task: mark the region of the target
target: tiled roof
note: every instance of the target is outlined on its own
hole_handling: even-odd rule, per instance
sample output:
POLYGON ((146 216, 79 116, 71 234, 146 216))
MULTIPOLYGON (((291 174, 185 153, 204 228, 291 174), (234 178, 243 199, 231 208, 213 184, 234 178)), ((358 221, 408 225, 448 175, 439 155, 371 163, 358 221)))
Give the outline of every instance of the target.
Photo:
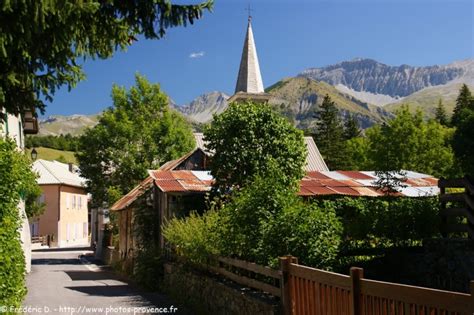
POLYGON ((69 165, 67 164, 56 161, 49 161, 38 159, 33 164, 33 170, 39 173, 38 184, 61 184, 73 186, 78 187, 85 187, 85 179, 80 176, 77 166, 73 166, 73 172, 69 171, 69 165))
MULTIPOLYGON (((299 195, 310 197, 329 195, 364 196, 373 197, 385 195, 374 186, 377 179, 375 172, 343 171, 325 171, 323 172, 308 172, 305 177, 301 180, 299 195)), ((176 171, 156 170, 154 171, 149 171, 150 176, 138 186, 113 205, 112 210, 120 210, 124 209, 140 196, 144 190, 148 189, 151 185, 154 182, 159 189, 164 192, 175 192, 187 193, 191 192, 200 193, 210 191, 213 179, 209 171, 192 171, 182 170, 176 171)), ((398 192, 393 194, 396 196, 419 197, 428 196, 434 196, 439 194, 439 189, 437 186, 437 179, 429 175, 408 171, 406 173, 407 180, 403 183, 405 187, 398 187, 398 192)))

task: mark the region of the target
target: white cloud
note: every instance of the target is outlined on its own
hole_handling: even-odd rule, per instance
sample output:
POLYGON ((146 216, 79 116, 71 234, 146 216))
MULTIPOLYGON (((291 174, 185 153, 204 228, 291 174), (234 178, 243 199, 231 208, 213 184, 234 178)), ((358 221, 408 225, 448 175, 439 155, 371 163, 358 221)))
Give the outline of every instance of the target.
POLYGON ((199 51, 201 52, 192 52, 189 56, 189 58, 200 58, 204 56, 205 54, 205 52, 203 51, 199 51))

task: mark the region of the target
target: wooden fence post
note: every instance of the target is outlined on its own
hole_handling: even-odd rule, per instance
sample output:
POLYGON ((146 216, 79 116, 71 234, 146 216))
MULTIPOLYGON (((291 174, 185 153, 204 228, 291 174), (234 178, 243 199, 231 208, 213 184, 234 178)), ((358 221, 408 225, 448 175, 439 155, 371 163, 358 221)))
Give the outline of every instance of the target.
POLYGON ((361 268, 355 267, 351 267, 350 271, 351 285, 351 296, 352 304, 351 315, 360 315, 362 314, 361 309, 361 303, 360 298, 361 292, 360 281, 363 277, 363 269, 361 268))
POLYGON ((444 182, 444 178, 440 178, 439 182, 438 180, 438 185, 440 189, 439 201, 440 203, 440 212, 439 214, 441 218, 440 223, 440 230, 443 238, 445 238, 448 236, 447 231, 447 226, 448 220, 447 222, 446 207, 446 202, 442 200, 441 196, 445 195, 446 193, 446 189, 443 183, 444 182))
POLYGON ((297 258, 290 256, 279 257, 281 276, 280 281, 281 297, 282 313, 285 315, 291 315, 292 311, 292 304, 290 291, 289 280, 289 268, 291 263, 297 263, 297 258))

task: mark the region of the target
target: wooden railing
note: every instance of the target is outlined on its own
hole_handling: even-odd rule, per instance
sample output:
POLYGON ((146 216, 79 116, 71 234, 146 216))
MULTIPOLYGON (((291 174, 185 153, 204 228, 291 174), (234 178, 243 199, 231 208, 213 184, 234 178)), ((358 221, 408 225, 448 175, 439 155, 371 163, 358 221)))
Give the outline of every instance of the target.
POLYGON ((263 266, 253 263, 231 258, 217 257, 218 267, 209 266, 209 269, 213 272, 217 273, 233 281, 242 285, 266 292, 278 297, 281 297, 281 292, 280 283, 282 272, 278 270, 263 266), (260 280, 257 278, 266 278, 267 281, 260 280))
POLYGON ((455 179, 440 179, 438 183, 440 190, 440 197, 441 209, 440 211, 442 224, 441 231, 443 237, 447 237, 452 233, 467 233, 469 238, 474 239, 474 183, 471 179, 467 178, 455 179), (464 192, 446 192, 450 188, 460 188, 464 189, 464 192), (458 222, 465 218, 466 223, 458 222), (452 206, 453 203, 460 206, 452 206))
POLYGON ((35 243, 39 243, 44 246, 47 245, 48 245, 48 237, 46 236, 34 236, 32 237, 31 238, 31 243, 33 244, 35 243))
POLYGON ((364 279, 362 269, 353 267, 350 272, 350 276, 343 275, 298 265, 297 260, 293 257, 286 257, 282 259, 283 271, 283 294, 282 298, 284 314, 351 315, 422 315, 441 314, 472 315, 474 311, 474 281, 471 282, 471 294, 460 293, 364 279))

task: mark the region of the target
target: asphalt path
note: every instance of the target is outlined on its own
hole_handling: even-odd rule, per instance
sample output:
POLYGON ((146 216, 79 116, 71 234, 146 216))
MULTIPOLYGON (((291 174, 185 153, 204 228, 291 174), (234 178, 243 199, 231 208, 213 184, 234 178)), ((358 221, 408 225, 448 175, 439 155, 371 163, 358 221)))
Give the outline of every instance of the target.
POLYGON ((168 297, 161 294, 144 292, 126 282, 108 268, 93 263, 86 255, 92 253, 85 249, 69 249, 67 250, 56 250, 34 251, 32 255, 32 271, 27 276, 27 283, 28 293, 21 310, 25 314, 130 314, 190 314, 190 312, 176 304, 168 297))

